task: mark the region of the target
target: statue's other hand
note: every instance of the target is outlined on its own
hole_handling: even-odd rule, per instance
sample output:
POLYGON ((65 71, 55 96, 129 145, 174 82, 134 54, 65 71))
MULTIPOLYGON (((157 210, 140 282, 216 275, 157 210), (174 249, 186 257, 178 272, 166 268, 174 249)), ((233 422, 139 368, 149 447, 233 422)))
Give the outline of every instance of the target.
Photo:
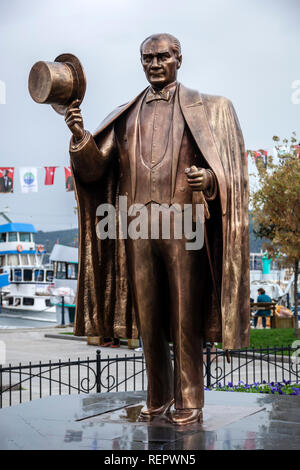
POLYGON ((83 121, 80 108, 79 107, 79 100, 74 100, 71 104, 67 109, 66 113, 65 114, 65 121, 72 133, 76 141, 80 140, 83 138, 84 134, 84 128, 83 121))
POLYGON ((196 166, 192 166, 191 168, 185 170, 187 178, 188 183, 190 187, 193 191, 204 191, 208 189, 210 185, 210 180, 211 176, 209 172, 203 168, 197 168, 196 166))

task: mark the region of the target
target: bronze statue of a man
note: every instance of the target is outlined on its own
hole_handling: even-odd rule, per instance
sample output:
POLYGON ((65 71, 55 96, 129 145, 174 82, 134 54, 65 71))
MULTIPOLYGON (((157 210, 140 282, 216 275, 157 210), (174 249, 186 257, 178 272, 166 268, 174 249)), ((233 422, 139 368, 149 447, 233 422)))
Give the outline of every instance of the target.
POLYGON ((174 401, 175 411, 168 419, 179 425, 201 422, 203 403, 203 341, 222 341, 224 350, 248 345, 249 323, 249 255, 248 232, 248 173, 241 130, 232 103, 223 97, 202 94, 187 88, 177 81, 177 74, 182 62, 180 42, 170 34, 155 34, 144 40, 140 47, 141 61, 149 86, 130 102, 119 107, 108 116, 93 135, 85 130, 79 107, 75 104, 68 108, 65 119, 73 135, 69 146, 79 210, 80 240, 80 261, 75 328, 75 335, 92 335, 136 337, 138 331, 142 338, 148 376, 147 407, 141 411, 141 420, 151 420, 154 416, 166 414, 174 401), (156 237, 147 239, 115 238, 99 239, 96 234, 97 208, 101 203, 109 203, 119 208, 120 196, 127 196, 128 206, 138 203, 150 208, 151 203, 183 206, 193 202, 193 193, 203 193, 211 216, 205 223, 206 236, 204 248, 194 251, 186 250, 186 239, 156 237), (172 366, 169 344, 170 339, 173 343, 174 372, 172 366))

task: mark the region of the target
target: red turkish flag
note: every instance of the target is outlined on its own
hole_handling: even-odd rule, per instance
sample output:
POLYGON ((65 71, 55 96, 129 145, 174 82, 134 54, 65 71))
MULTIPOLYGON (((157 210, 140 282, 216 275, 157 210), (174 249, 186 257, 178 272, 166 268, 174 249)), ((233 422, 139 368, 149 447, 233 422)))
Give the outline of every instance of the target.
POLYGON ((64 167, 65 173, 65 183, 66 191, 73 191, 74 189, 73 178, 72 174, 71 169, 70 167, 64 167))
POLYGON ((1 167, 0 170, 0 193, 8 193, 13 192, 14 176, 14 168, 12 167, 1 167))
POLYGON ((45 172, 46 172, 45 176, 45 180, 44 184, 47 185, 52 185, 54 184, 54 180, 55 172, 56 167, 45 167, 45 172))

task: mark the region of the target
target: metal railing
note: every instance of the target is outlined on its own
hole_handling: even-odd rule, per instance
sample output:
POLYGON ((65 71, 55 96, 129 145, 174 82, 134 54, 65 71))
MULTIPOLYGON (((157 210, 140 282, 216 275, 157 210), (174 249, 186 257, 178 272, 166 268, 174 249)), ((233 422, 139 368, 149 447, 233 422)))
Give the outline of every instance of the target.
MULTIPOLYGON (((77 393, 93 393, 147 390, 146 366, 143 354, 137 355, 128 355, 102 358, 99 350, 96 350, 96 357, 92 358, 53 362, 21 364, 14 366, 0 366, 0 408, 18 404, 47 396, 77 393)), ((296 357, 300 355, 300 347, 296 350, 288 347, 233 350, 228 353, 222 350, 215 348, 208 342, 204 351, 204 382, 206 387, 213 388, 226 385, 229 381, 236 385, 242 381, 249 384, 256 382, 277 382, 287 380, 294 384, 299 383, 300 375, 300 364, 296 357)))
POLYGON ((263 381, 269 383, 283 381, 289 381, 296 384, 299 383, 300 375, 300 344, 296 349, 289 347, 273 347, 249 348, 233 350, 228 352, 216 349, 213 351, 209 345, 206 350, 207 363, 205 367, 206 386, 214 388, 219 385, 224 386, 229 382, 233 384, 237 384, 242 381, 247 384, 256 382, 263 383, 263 381))

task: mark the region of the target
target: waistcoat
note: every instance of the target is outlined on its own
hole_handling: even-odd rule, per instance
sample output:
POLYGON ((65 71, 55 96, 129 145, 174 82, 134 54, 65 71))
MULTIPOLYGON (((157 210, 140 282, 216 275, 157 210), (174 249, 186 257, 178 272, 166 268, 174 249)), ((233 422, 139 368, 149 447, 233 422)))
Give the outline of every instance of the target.
POLYGON ((175 203, 182 205, 192 203, 192 191, 188 186, 185 169, 193 165, 204 168, 209 167, 199 150, 185 121, 180 108, 177 89, 174 96, 172 117, 168 132, 162 133, 168 136, 168 143, 159 147, 164 150, 161 155, 157 155, 154 165, 149 158, 152 154, 151 142, 141 142, 143 134, 141 127, 140 112, 143 105, 147 107, 147 103, 139 103, 122 118, 115 128, 119 150, 120 168, 120 179, 119 194, 128 196, 128 205, 135 203, 147 204, 153 202, 160 204, 165 203, 169 205, 175 203), (136 182, 135 195, 131 191, 131 181, 130 160, 128 140, 133 138, 135 135, 136 164, 136 182), (175 171, 175 187, 172 191, 172 175, 175 171), (141 150, 146 148, 149 144, 148 152, 144 152, 148 157, 144 157, 141 150), (174 149, 178 152, 174 154, 174 149))

